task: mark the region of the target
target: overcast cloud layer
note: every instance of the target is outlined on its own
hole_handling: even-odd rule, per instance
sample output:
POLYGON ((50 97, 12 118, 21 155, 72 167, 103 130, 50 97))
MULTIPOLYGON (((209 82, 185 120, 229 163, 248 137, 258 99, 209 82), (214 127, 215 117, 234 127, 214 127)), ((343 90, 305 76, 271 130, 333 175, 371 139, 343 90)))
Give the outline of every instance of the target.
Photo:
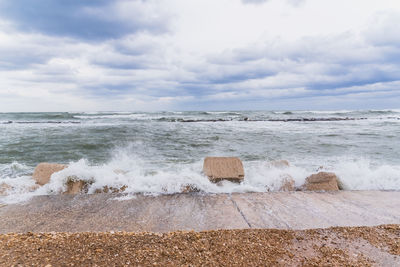
POLYGON ((307 0, 122 0, 115 1, 23 0, 18 1, 0 0, 0 111, 22 111, 169 110, 312 109, 379 109, 400 107, 400 3, 395 0, 355 0, 351 1, 307 0))

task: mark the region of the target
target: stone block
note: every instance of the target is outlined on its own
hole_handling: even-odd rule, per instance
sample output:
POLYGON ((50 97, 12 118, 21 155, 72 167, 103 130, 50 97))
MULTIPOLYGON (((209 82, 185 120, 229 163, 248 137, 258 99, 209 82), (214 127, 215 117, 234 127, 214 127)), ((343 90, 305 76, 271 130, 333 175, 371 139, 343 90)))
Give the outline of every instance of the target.
POLYGON ((224 180, 226 180, 239 183, 244 180, 244 172, 243 165, 240 159, 236 157, 206 157, 204 161, 203 168, 203 173, 208 177, 210 181, 215 183, 224 180))

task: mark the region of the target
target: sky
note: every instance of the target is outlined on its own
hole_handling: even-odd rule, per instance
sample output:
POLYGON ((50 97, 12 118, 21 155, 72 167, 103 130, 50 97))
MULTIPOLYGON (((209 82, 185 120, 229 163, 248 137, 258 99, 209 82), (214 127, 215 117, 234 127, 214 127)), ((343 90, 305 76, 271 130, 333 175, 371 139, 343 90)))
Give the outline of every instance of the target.
POLYGON ((380 109, 400 108, 400 1, 395 0, 151 0, 0 0, 0 112, 85 111, 147 111, 170 110, 295 110, 380 109))

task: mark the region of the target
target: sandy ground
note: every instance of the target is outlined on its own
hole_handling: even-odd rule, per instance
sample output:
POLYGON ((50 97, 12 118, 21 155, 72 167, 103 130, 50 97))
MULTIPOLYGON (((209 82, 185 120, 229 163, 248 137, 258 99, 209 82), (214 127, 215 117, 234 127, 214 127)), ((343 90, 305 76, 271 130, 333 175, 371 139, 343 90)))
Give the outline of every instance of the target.
POLYGON ((122 266, 126 265, 145 266, 400 266, 400 225, 383 225, 375 227, 337 227, 324 229, 300 230, 254 229, 232 230, 219 230, 199 232, 143 233, 117 232, 45 233, 0 234, 0 266, 7 266, 122 266))

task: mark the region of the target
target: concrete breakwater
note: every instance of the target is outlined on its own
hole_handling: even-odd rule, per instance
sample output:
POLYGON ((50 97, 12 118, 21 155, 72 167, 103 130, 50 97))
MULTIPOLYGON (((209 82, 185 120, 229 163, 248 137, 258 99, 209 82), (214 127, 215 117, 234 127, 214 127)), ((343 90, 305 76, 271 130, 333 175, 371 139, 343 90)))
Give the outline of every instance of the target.
POLYGON ((180 230, 242 229, 257 228, 296 229, 323 228, 334 226, 370 226, 384 224, 400 224, 400 191, 336 191, 334 192, 284 192, 225 194, 206 194, 196 193, 150 196, 140 195, 128 196, 117 194, 89 194, 38 196, 25 203, 0 206, 0 233, 21 232, 47 232, 51 231, 62 232, 101 231, 166 232, 180 230))

